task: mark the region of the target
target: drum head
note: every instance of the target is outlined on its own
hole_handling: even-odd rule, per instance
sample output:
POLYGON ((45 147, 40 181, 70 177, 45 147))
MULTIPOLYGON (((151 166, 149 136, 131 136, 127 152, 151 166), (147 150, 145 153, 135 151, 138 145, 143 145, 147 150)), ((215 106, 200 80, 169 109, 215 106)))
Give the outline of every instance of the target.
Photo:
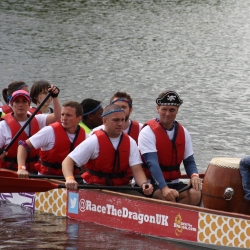
POLYGON ((210 164, 211 164, 218 167, 231 168, 237 168, 238 170, 239 166, 239 163, 241 159, 242 158, 232 158, 221 157, 217 158, 213 158, 210 162, 210 164))

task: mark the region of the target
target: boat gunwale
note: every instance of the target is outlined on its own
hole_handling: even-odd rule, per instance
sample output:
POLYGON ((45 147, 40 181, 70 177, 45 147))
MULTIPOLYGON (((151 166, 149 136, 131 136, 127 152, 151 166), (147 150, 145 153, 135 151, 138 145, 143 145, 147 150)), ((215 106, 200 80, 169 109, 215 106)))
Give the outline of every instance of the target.
MULTIPOLYGON (((168 201, 159 200, 152 198, 140 196, 137 196, 129 194, 109 190, 99 189, 86 189, 82 188, 77 191, 74 192, 78 192, 81 190, 87 190, 111 194, 122 197, 137 200, 141 200, 141 201, 154 203, 168 206, 180 208, 194 211, 208 213, 216 215, 226 216, 231 217, 243 219, 250 220, 250 215, 243 214, 230 212, 212 209, 202 207, 179 203, 176 202, 176 203, 168 201)), ((64 181, 53 179, 48 180, 52 182, 58 184, 65 183, 64 181)), ((69 192, 73 192, 75 191, 67 190, 69 192)), ((37 192, 40 193, 42 192, 37 192)))
MULTIPOLYGON (((148 202, 164 205, 174 207, 201 212, 213 214, 218 215, 226 216, 244 219, 250 220, 250 215, 241 214, 211 209, 197 206, 187 205, 188 204, 175 203, 168 201, 159 200, 151 198, 139 196, 132 195, 130 194, 115 192, 116 191, 104 190, 88 189, 88 190, 97 192, 101 192, 109 194, 113 194, 117 196, 120 196, 126 198, 148 202)), ((79 191, 81 190, 85 190, 83 189, 79 189, 79 191)))

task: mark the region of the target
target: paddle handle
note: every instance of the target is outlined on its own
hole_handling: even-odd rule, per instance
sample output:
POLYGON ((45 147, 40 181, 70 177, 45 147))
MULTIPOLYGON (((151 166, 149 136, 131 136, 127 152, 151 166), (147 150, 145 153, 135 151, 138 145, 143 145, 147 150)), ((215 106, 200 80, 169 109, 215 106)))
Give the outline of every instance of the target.
POLYGON ((44 99, 36 109, 31 115, 27 121, 25 123, 20 129, 17 133, 12 139, 10 143, 5 147, 7 148, 1 148, 0 150, 0 154, 1 154, 5 151, 7 152, 8 150, 13 144, 20 135, 24 130, 33 118, 38 112, 44 104, 49 98, 52 94, 51 90, 49 93, 48 91, 48 93, 44 99))
MULTIPOLYGON (((78 188, 81 189, 98 189, 115 190, 133 190, 140 191, 143 189, 140 187, 124 186, 110 186, 94 185, 78 185, 78 188)), ((181 193, 192 188, 192 186, 190 185, 187 186, 179 190, 178 192, 181 193)), ((58 184, 58 188, 65 188, 67 187, 63 184, 58 184)))
POLYGON ((181 193, 192 188, 192 185, 187 185, 187 186, 179 190, 178 192, 181 193))
MULTIPOLYGON (((29 174, 29 178, 40 179, 44 179, 42 178, 47 179, 58 179, 63 180, 66 178, 62 175, 41 175, 43 174, 39 175, 33 174, 29 174)), ((74 178, 77 179, 81 179, 81 175, 75 175, 74 178)), ((0 174, 1 176, 1 171, 0 174)))
MULTIPOLYGON (((143 189, 140 187, 122 186, 109 186, 93 185, 78 185, 78 188, 81 189, 98 189, 115 190, 133 190, 140 191, 143 189)), ((192 185, 188 186, 187 186, 179 190, 178 192, 181 193, 192 188, 192 185)), ((63 184, 58 184, 58 188, 65 188, 67 187, 63 184)))
MULTIPOLYGON (((78 185, 78 188, 81 189, 98 189, 115 190, 135 190, 140 191, 142 190, 141 187, 124 186, 110 186, 94 185, 78 185)), ((63 184, 59 184, 58 187, 59 188, 65 188, 67 187, 63 184)))

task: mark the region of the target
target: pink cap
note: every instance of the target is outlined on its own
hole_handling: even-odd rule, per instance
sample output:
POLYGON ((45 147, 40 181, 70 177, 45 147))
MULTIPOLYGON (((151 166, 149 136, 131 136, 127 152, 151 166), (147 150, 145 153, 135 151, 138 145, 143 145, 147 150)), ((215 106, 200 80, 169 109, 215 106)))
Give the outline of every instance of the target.
POLYGON ((31 100, 29 93, 23 90, 18 90, 14 92, 13 91, 10 101, 11 106, 13 102, 17 97, 22 96, 26 98, 29 102, 30 104, 31 100))

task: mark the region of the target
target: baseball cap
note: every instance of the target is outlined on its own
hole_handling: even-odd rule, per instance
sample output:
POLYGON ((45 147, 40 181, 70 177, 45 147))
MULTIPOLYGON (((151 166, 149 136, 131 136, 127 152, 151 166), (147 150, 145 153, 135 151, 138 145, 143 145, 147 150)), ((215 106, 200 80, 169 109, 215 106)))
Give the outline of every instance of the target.
POLYGON ((31 100, 29 93, 23 90, 18 90, 14 92, 13 91, 10 101, 11 106, 13 102, 17 97, 22 96, 26 98, 29 102, 30 104, 31 100))

